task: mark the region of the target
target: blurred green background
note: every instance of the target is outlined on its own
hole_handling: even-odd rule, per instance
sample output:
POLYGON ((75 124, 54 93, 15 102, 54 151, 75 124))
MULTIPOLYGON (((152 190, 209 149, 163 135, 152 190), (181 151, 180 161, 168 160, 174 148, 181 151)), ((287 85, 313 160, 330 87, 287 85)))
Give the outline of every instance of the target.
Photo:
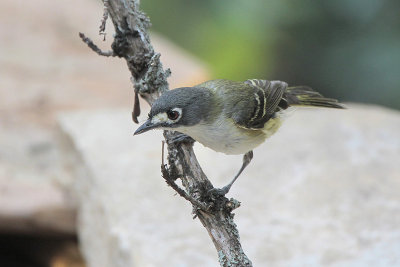
POLYGON ((226 78, 236 80, 244 80, 250 78, 277 79, 286 81, 292 85, 308 85, 328 96, 337 98, 343 101, 374 103, 400 109, 400 0, 340 0, 336 1, 300 0, 295 1, 285 0, 167 0, 147 0, 141 2, 142 9, 150 16, 153 25, 152 30, 163 34, 176 43, 199 57, 209 64, 214 78, 226 78))

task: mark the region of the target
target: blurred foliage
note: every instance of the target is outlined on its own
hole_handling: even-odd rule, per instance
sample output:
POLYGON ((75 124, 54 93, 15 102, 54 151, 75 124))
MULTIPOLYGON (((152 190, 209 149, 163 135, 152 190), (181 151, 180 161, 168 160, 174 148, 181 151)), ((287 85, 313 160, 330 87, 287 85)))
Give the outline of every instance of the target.
POLYGON ((151 18, 154 30, 162 33, 173 41, 201 58, 209 64, 215 78, 226 78, 236 80, 244 80, 250 78, 278 79, 286 81, 290 84, 304 84, 309 85, 325 94, 342 100, 375 103, 400 109, 400 0, 347 0, 329 1, 307 0, 240 0, 146 0, 141 3, 143 8, 151 18))

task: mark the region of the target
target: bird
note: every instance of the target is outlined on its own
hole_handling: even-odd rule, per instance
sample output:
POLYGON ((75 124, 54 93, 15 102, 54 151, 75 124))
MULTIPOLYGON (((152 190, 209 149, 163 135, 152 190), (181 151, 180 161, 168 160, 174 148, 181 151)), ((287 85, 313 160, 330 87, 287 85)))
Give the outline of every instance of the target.
POLYGON ((282 81, 271 81, 259 79, 251 79, 244 81, 235 81, 223 79, 217 79, 204 82, 192 87, 183 87, 166 91, 154 102, 148 115, 148 119, 133 133, 137 135, 153 129, 173 130, 190 137, 212 150, 230 155, 243 154, 242 166, 229 184, 221 188, 214 188, 215 192, 221 195, 227 194, 234 183, 253 158, 253 150, 274 134, 280 127, 286 114, 290 107, 302 106, 311 107, 322 107, 342 109, 346 107, 335 99, 323 97, 320 93, 307 86, 297 86, 289 87, 287 83, 282 81))

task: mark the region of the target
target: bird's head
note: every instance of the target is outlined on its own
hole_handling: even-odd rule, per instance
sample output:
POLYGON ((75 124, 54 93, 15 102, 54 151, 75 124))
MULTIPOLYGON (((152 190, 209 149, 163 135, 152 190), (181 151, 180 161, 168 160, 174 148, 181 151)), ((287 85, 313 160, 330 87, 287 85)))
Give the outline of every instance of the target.
POLYGON ((147 120, 135 131, 134 135, 140 134, 152 129, 168 129, 173 128, 179 131, 179 127, 189 127, 195 125, 208 116, 207 108, 211 103, 211 94, 209 90, 201 87, 184 87, 164 92, 153 104, 147 120))

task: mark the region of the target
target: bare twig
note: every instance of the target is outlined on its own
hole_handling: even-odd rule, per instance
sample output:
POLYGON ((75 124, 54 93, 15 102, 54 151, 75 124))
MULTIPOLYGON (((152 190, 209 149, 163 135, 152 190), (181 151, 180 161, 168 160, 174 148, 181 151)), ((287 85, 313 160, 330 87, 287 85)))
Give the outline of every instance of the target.
POLYGON ((175 183, 174 178, 173 180, 169 174, 168 169, 165 167, 167 166, 166 164, 161 166, 162 174, 163 178, 166 180, 167 184, 173 188, 180 196, 184 198, 188 201, 192 203, 191 204, 197 208, 202 209, 203 211, 207 211, 210 209, 205 204, 192 197, 188 194, 181 188, 175 183))
POLYGON ((202 209, 204 211, 208 211, 210 207, 208 207, 203 203, 202 203, 188 194, 181 188, 175 183, 175 179, 171 177, 170 173, 167 168, 167 164, 164 164, 164 149, 165 141, 162 141, 162 162, 161 166, 162 176, 165 180, 167 184, 175 190, 180 196, 184 198, 188 201, 196 208, 202 209))
POLYGON ((111 56, 115 56, 115 55, 113 51, 109 51, 105 52, 101 50, 98 46, 96 46, 92 40, 84 35, 83 33, 79 33, 79 37, 81 38, 83 42, 87 44, 89 48, 93 50, 96 53, 101 56, 105 56, 107 57, 111 56))
POLYGON ((105 31, 106 27, 106 22, 108 18, 108 9, 109 5, 108 0, 104 0, 104 7, 102 21, 101 19, 101 24, 99 28, 99 33, 101 36, 102 34, 104 38, 103 41, 105 41, 106 35, 105 31))

